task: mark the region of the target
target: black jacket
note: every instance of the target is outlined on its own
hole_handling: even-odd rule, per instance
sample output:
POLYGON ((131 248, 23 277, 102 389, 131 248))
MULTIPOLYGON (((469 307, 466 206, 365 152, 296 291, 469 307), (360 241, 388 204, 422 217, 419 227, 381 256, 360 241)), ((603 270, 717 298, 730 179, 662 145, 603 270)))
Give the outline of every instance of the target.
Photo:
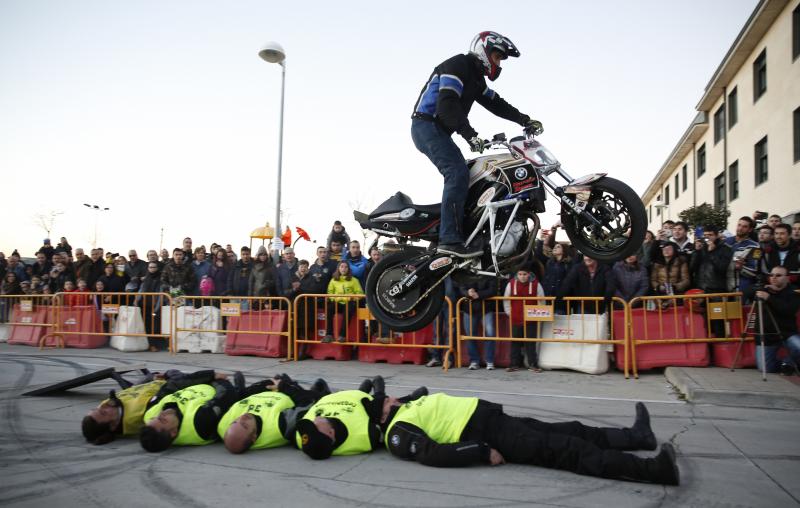
MULTIPOLYGON (((764 330, 765 336, 763 341, 767 344, 775 344, 790 337, 798 332, 797 319, 797 314, 800 307, 800 296, 793 290, 797 289, 793 285, 789 285, 779 292, 768 291, 771 296, 765 301, 764 330), (775 323, 778 327, 777 332, 772 321, 767 314, 766 310, 767 308, 775 319, 775 323)), ((755 290, 753 286, 749 286, 744 292, 746 298, 750 300, 754 298, 755 290)))
POLYGON ((481 276, 476 283, 464 284, 457 284, 455 288, 458 298, 464 297, 469 299, 469 303, 462 303, 460 309, 465 314, 471 311, 473 316, 480 316, 484 313, 495 313, 499 308, 496 301, 483 303, 485 299, 500 295, 497 280, 494 278, 486 276, 481 276), (471 288, 476 290, 478 294, 478 299, 473 300, 469 298, 468 292, 471 288))
POLYGON ((711 252, 705 246, 701 249, 694 252, 691 258, 690 270, 692 273, 693 287, 701 289, 706 292, 726 292, 727 284, 727 271, 733 255, 733 250, 720 239, 715 240, 715 249, 711 252))
MULTIPOLYGON (((392 428, 387 438, 390 452, 397 457, 410 460, 414 460, 422 464, 437 467, 454 467, 467 466, 478 463, 489 463, 490 447, 486 440, 489 429, 489 422, 492 416, 498 413, 502 413, 502 406, 483 400, 479 400, 475 411, 470 418, 458 442, 449 444, 440 444, 432 439, 420 428, 407 422, 398 422, 392 428)), ((393 409, 386 421, 385 426, 393 419, 397 411, 393 409)))
POLYGON ((606 265, 598 263, 593 279, 584 263, 572 267, 558 290, 557 295, 559 299, 566 297, 602 297, 606 300, 597 305, 591 302, 583 303, 583 309, 580 302, 572 302, 571 307, 571 313, 597 314, 604 313, 607 304, 614 295, 616 291, 615 279, 610 268, 606 265))
POLYGON ((794 240, 790 239, 788 246, 784 249, 780 249, 774 241, 764 247, 760 266, 763 274, 769 274, 772 268, 776 266, 785 266, 789 272, 790 281, 794 284, 800 283, 800 247, 794 240), (780 253, 785 251, 787 253, 781 263, 780 253))
POLYGON ((502 118, 524 125, 528 118, 504 100, 486 84, 481 63, 477 57, 471 54, 459 54, 436 66, 423 88, 415 104, 413 117, 420 116, 436 121, 448 134, 456 132, 468 140, 478 135, 467 118, 473 103, 476 101, 489 111, 502 118))

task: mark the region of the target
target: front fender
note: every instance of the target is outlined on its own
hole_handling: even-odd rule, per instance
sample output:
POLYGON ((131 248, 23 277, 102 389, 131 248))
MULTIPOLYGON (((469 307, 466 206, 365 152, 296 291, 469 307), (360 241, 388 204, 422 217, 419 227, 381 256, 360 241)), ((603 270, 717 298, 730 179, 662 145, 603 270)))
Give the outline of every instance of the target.
POLYGON ((593 173, 581 177, 571 182, 564 188, 564 192, 568 194, 574 194, 578 192, 586 190, 586 187, 595 182, 608 175, 606 173, 593 173))

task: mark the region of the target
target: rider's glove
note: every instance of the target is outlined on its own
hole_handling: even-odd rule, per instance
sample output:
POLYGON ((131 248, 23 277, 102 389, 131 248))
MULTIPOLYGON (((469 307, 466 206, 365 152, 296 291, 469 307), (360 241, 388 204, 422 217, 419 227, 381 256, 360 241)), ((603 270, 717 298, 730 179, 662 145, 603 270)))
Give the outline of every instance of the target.
POLYGON ((468 140, 470 147, 470 151, 475 152, 482 153, 484 149, 484 141, 479 136, 475 136, 468 140))
POLYGON ((536 136, 543 134, 543 126, 541 122, 537 120, 534 120, 529 118, 524 122, 523 126, 526 133, 536 136))

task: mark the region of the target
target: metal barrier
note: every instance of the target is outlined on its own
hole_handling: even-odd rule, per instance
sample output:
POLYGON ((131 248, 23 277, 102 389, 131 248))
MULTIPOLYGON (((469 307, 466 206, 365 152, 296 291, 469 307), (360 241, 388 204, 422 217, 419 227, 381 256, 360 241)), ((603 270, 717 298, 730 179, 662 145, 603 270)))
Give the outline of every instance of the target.
POLYGON ((4 334, 3 338, 13 344, 39 345, 40 336, 45 335, 46 330, 55 327, 49 318, 54 296, 50 294, 44 295, 0 295, 0 328, 4 334))
MULTIPOLYGON (((603 297, 567 297, 562 300, 566 303, 566 315, 568 319, 582 319, 578 316, 586 314, 609 314, 609 339, 603 339, 599 326, 599 322, 595 322, 595 331, 583 329, 585 335, 588 331, 589 339, 571 339, 552 336, 542 337, 543 323, 555 320, 555 297, 539 296, 517 296, 511 297, 499 296, 481 300, 481 316, 493 315, 495 336, 487 336, 485 328, 481 325, 481 335, 463 333, 462 328, 462 319, 457 319, 457 366, 461 368, 462 341, 526 342, 573 343, 584 344, 617 345, 623 347, 623 369, 626 379, 629 375, 629 358, 627 316, 628 304, 616 296, 610 301, 623 312, 622 337, 618 337, 620 328, 618 321, 611 309, 604 309, 608 302, 603 297), (522 326, 522 337, 504 336, 499 335, 501 320, 507 321, 509 331, 516 325, 536 324, 536 337, 529 337, 528 326, 522 326), (524 323, 513 323, 511 315, 500 310, 504 301, 512 303, 516 301, 522 301, 524 323)), ((465 311, 462 304, 472 301, 467 297, 459 299, 456 306, 456 315, 465 317, 474 324, 472 304, 465 311)))
MULTIPOLYGON (((453 329, 452 324, 447 328, 447 344, 425 343, 418 343, 415 337, 402 334, 398 337, 388 326, 381 323, 371 314, 366 306, 362 306, 365 302, 365 295, 302 294, 297 296, 294 302, 294 358, 298 360, 302 344, 310 345, 324 344, 323 338, 329 334, 333 339, 332 343, 344 346, 429 349, 444 349, 444 368, 446 371, 453 348, 453 329), (324 321, 326 329, 322 331, 321 326, 324 321), (336 332, 344 329, 344 333, 336 332)), ((446 297, 444 303, 448 321, 453 322, 452 302, 446 297)), ((438 336, 439 318, 433 321, 434 339, 438 336)))
POLYGON ((638 378, 637 347, 645 345, 708 343, 719 343, 741 341, 753 342, 754 338, 744 338, 744 319, 742 293, 719 293, 707 294, 701 293, 692 295, 652 296, 638 297, 631 300, 628 307, 628 323, 632 369, 634 377, 638 378), (706 327, 699 326, 696 319, 681 319, 679 315, 688 313, 690 315, 702 315, 706 327), (634 312, 640 313, 644 317, 640 333, 634 325, 634 312), (653 339, 650 329, 655 319, 658 332, 653 339), (676 334, 680 328, 684 337, 664 337, 676 334), (715 331, 723 336, 711 336, 715 331))
POLYGON ((284 297, 206 296, 186 296, 181 298, 183 305, 173 305, 171 314, 174 314, 173 347, 176 352, 181 351, 198 352, 202 351, 223 352, 234 355, 245 354, 274 357, 285 356, 287 360, 291 359, 291 346, 292 314, 290 301, 284 297), (273 338, 279 342, 276 347, 272 347, 273 338), (285 342, 285 355, 283 351, 282 342, 285 342))
POLYGON ((165 327, 162 312, 162 308, 171 308, 174 304, 169 294, 161 293, 109 292, 60 292, 55 294, 49 319, 53 329, 39 340, 40 349, 45 347, 50 339, 54 339, 56 348, 68 346, 86 348, 100 347, 106 344, 109 336, 120 337, 141 337, 167 340, 168 349, 174 353, 171 343, 173 325, 171 312, 165 327))

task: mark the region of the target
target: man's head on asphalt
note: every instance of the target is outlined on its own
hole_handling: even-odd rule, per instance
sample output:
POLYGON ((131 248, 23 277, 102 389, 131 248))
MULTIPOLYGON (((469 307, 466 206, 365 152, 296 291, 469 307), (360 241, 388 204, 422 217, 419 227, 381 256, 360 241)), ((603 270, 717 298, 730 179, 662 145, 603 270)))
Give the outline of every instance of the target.
POLYGON ((233 421, 225 433, 223 441, 226 448, 229 452, 236 454, 244 453, 251 447, 258 437, 258 426, 256 417, 249 413, 244 413, 233 421))
POLYGON ((98 407, 91 410, 82 420, 82 432, 86 440, 91 443, 98 445, 107 443, 114 440, 115 434, 121 420, 121 415, 116 398, 112 395, 110 399, 102 404, 98 407))
POLYGON ((158 452, 166 450, 172 443, 178 434, 180 426, 180 420, 175 410, 170 408, 161 411, 156 417, 152 419, 141 429, 140 436, 140 441, 143 448, 150 452, 158 452))
POLYGON ((332 454, 334 449, 346 440, 347 436, 347 429, 338 419, 334 418, 316 417, 313 421, 304 419, 297 422, 297 430, 301 437, 301 447, 304 453, 313 459, 318 460, 329 458, 332 454))

